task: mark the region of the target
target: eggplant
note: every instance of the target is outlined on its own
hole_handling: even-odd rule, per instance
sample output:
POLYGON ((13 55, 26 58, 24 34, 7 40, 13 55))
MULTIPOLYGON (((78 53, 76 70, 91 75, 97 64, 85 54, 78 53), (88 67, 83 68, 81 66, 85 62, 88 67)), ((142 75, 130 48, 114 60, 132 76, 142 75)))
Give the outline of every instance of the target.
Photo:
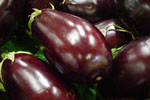
POLYGON ((100 90, 102 95, 108 97, 114 97, 119 98, 117 97, 127 98, 144 99, 144 100, 149 98, 150 97, 149 92, 150 94, 150 61, 149 63, 150 57, 150 36, 148 35, 149 36, 145 36, 138 38, 131 42, 124 48, 120 51, 113 61, 112 67, 112 71, 110 75, 104 80, 99 85, 99 90, 100 90))
POLYGON ((116 8, 118 13, 119 11, 120 19, 124 22, 134 31, 135 31, 136 35, 141 35, 139 36, 150 34, 150 27, 149 29, 150 23, 150 1, 148 0, 116 0, 116 8))
POLYGON ((122 22, 118 19, 114 18, 112 19, 104 20, 96 23, 94 24, 98 29, 99 30, 100 30, 105 37, 107 41, 111 48, 117 48, 123 45, 128 43, 132 40, 132 36, 131 32, 124 28, 122 27, 125 27, 123 23, 120 23, 122 22))
POLYGON ((98 21, 106 19, 113 18, 117 16, 117 14, 115 10, 115 4, 114 0, 62 0, 62 4, 61 2, 60 6, 62 9, 62 11, 76 15, 88 20, 89 21, 93 23, 97 22, 98 21))
POLYGON ((40 42, 42 44, 43 48, 42 50, 45 56, 65 78, 72 80, 72 81, 84 83, 89 82, 94 82, 97 80, 95 79, 100 79, 104 77, 108 74, 111 69, 112 56, 111 51, 104 37, 100 31, 93 25, 91 24, 87 21, 76 16, 70 14, 55 10, 47 9, 43 9, 40 13, 40 15, 35 17, 33 23, 32 21, 31 27, 33 35, 33 37, 35 36, 40 42))
POLYGON ((0 45, 1 45, 8 41, 9 37, 11 36, 12 32, 16 27, 17 23, 20 21, 23 16, 24 6, 25 1, 23 0, 1 0, 0 3, 0 16, 1 14, 0 21, 0 45))
POLYGON ((7 55, 7 56, 3 61, 1 70, 1 74, 3 82, 5 88, 7 93, 10 100, 79 100, 77 95, 75 91, 64 82, 64 80, 60 79, 54 71, 49 68, 49 65, 36 57, 30 54, 22 52, 12 52, 7 55))

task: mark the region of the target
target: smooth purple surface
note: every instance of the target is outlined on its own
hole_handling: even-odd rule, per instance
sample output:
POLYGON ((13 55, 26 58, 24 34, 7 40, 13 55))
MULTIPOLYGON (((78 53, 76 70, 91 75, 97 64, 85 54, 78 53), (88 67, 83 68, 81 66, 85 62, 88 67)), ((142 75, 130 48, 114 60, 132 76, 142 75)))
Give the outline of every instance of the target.
POLYGON ((147 36, 137 39, 129 44, 121 51, 119 53, 116 57, 113 62, 112 71, 112 73, 108 79, 104 80, 102 84, 100 86, 100 91, 106 96, 123 97, 130 97, 140 99, 144 99, 149 97, 150 87, 150 36, 147 36))
POLYGON ((110 48, 109 48, 103 35, 92 25, 88 22, 84 20, 74 16, 59 11, 47 9, 46 10, 42 10, 42 14, 40 16, 36 17, 32 25, 32 30, 34 34, 41 42, 46 48, 47 49, 44 49, 45 56, 47 57, 49 61, 53 63, 58 70, 64 75, 72 80, 83 82, 91 81, 96 79, 97 75, 102 77, 106 75, 110 71, 111 67, 112 58, 110 48))
POLYGON ((48 65, 43 62, 37 58, 35 56, 21 53, 17 54, 15 54, 15 61, 12 63, 10 60, 6 59, 3 64, 2 69, 2 76, 6 90, 10 99, 11 100, 78 100, 75 93, 68 85, 64 83, 64 81, 58 78, 52 71, 48 69, 48 65))

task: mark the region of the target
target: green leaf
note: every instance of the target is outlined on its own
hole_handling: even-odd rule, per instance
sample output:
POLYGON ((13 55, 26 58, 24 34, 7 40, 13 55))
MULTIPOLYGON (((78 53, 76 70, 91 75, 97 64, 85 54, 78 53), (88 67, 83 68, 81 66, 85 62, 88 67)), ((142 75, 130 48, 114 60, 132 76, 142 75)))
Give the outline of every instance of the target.
POLYGON ((79 93, 80 97, 81 100, 96 100, 96 90, 90 86, 86 85, 83 85, 75 83, 74 84, 75 87, 79 93))

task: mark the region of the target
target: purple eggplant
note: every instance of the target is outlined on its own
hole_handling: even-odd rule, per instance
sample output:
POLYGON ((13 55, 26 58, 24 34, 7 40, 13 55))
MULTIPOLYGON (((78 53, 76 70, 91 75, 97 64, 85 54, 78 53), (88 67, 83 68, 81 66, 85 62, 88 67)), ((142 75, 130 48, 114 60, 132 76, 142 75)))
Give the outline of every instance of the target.
POLYGON ((60 6, 63 10, 64 11, 69 13, 74 14, 81 17, 86 19, 92 22, 96 22, 100 20, 111 18, 115 17, 116 15, 115 9, 114 0, 63 0, 63 1, 60 6))
POLYGON ((125 27, 124 26, 119 19, 109 19, 107 20, 101 21, 97 23, 95 23, 95 25, 102 33, 105 37, 107 41, 111 48, 116 48, 121 46, 127 43, 132 40, 132 36, 129 31, 121 27, 125 27), (118 28, 119 27, 121 28, 118 28))
POLYGON ((116 57, 113 62, 112 68, 112 72, 110 75, 110 77, 107 77, 99 86, 99 88, 102 94, 103 95, 107 97, 123 97, 142 99, 146 99, 150 97, 149 95, 150 91, 150 36, 143 36, 145 37, 138 38, 135 40, 129 43, 125 48, 120 51, 116 57))
POLYGON ((11 99, 9 100, 79 100, 74 90, 71 88, 62 80, 51 70, 47 67, 49 67, 47 64, 31 54, 21 53, 20 52, 16 53, 13 52, 9 54, 8 53, 7 58, 6 57, 3 61, 1 72, 3 83, 9 98, 11 99))
POLYGON ((24 2, 26 1, 22 0, 1 0, 0 3, 0 17, 1 15, 0 20, 0 45, 1 45, 7 41, 8 41, 9 38, 12 32, 16 27, 15 27, 17 23, 19 20, 20 18, 20 21, 23 14, 24 6, 24 2))
POLYGON ((137 35, 141 35, 150 34, 150 27, 149 29, 150 23, 150 1, 148 0, 116 0, 115 4, 116 2, 117 12, 121 13, 118 15, 122 16, 120 18, 130 26, 128 27, 130 27, 135 31, 137 32, 137 35))
POLYGON ((43 9, 40 15, 36 17, 31 25, 32 27, 33 36, 36 36, 44 47, 43 51, 48 60, 62 73, 65 77, 77 82, 93 82, 97 79, 99 79, 103 77, 108 74, 111 69, 112 55, 109 47, 104 37, 100 31, 93 25, 91 24, 87 21, 78 17, 74 16, 70 14, 55 10, 47 9, 43 9))

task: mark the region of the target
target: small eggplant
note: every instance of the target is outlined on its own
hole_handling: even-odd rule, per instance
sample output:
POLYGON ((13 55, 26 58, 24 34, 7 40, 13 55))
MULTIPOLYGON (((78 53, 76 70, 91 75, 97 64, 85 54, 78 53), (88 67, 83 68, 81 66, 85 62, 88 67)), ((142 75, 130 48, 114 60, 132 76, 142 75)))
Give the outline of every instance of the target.
POLYGON ((15 26, 21 17, 22 17, 24 8, 24 2, 26 1, 22 0, 1 0, 0 3, 0 17, 1 15, 0 20, 0 45, 1 45, 6 42, 9 38, 11 34, 11 32, 14 31, 12 30, 16 28, 15 26))
POLYGON ((102 33, 105 37, 107 41, 111 48, 117 48, 131 41, 132 40, 132 36, 129 31, 123 28, 124 26, 119 19, 117 19, 113 18, 115 19, 110 19, 102 21, 95 23, 95 25, 102 33))
POLYGON ((91 82, 101 78, 108 74, 111 69, 112 56, 111 51, 104 37, 100 31, 93 25, 91 24, 87 21, 78 17, 74 16, 70 14, 55 10, 47 9, 42 9, 44 10, 40 11, 40 15, 35 17, 35 18, 32 24, 31 24, 33 36, 36 36, 44 47, 43 51, 45 55, 50 62, 55 65, 55 66, 65 77, 77 82, 91 82))
POLYGON ((12 52, 7 55, 7 56, 3 61, 1 70, 1 74, 3 82, 5 88, 9 98, 11 99, 9 100, 79 100, 77 96, 75 91, 71 88, 62 80, 51 70, 48 67, 47 63, 45 63, 36 57, 30 54, 19 52, 16 53, 12 52))

